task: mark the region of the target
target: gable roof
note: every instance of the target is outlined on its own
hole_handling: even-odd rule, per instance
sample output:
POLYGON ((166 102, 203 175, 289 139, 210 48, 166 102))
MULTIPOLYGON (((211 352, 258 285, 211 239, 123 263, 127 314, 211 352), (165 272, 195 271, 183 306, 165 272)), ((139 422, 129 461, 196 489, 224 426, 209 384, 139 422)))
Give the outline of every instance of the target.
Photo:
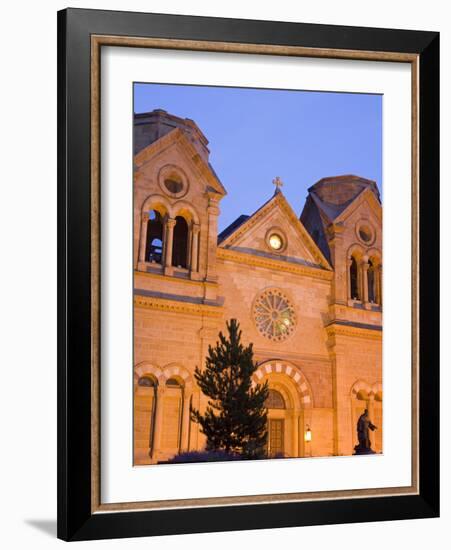
POLYGON ((335 223, 342 222, 356 210, 362 203, 366 201, 369 203, 377 217, 380 219, 382 211, 382 207, 380 202, 376 198, 374 194, 371 189, 367 188, 361 191, 354 200, 347 205, 334 220, 335 223))
MULTIPOLYGON (((271 198, 250 216, 242 215, 238 218, 219 235, 218 244, 220 248, 228 248, 233 246, 240 238, 246 234, 271 210, 277 205, 287 217, 291 227, 298 232, 303 244, 314 259, 317 267, 329 270, 331 269, 329 262, 315 243, 312 238, 287 201, 282 192, 278 189, 271 198)), ((280 255, 279 260, 291 261, 280 255)))
POLYGON ((356 199, 360 195, 366 191, 370 191, 380 205, 380 194, 376 182, 371 180, 354 175, 343 175, 341 176, 327 177, 320 180, 308 189, 309 193, 317 207, 322 211, 330 222, 338 220, 341 216, 356 199))
POLYGON ((247 215, 241 215, 237 218, 218 235, 218 245, 230 235, 247 220, 251 216, 247 215))
POLYGON ((342 222, 356 210, 366 200, 377 217, 381 219, 382 209, 380 195, 376 182, 371 180, 354 175, 341 175, 343 176, 328 177, 320 180, 308 189, 309 193, 300 217, 302 222, 325 256, 332 262, 327 233, 328 225, 342 222))
POLYGON ((162 152, 175 144, 179 145, 184 152, 187 158, 207 181, 208 188, 213 191, 223 196, 227 195, 227 192, 207 159, 199 154, 192 142, 182 129, 175 128, 166 134, 139 151, 134 157, 134 162, 135 166, 138 170, 152 158, 157 154, 161 154, 162 152))

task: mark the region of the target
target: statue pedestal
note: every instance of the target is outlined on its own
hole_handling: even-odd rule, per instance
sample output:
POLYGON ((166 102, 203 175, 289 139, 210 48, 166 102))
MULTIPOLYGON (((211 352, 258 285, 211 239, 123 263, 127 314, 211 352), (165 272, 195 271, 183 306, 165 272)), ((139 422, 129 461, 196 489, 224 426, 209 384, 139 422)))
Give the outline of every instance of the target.
POLYGON ((366 455, 377 454, 371 448, 361 447, 358 445, 357 444, 354 448, 354 455, 366 455))

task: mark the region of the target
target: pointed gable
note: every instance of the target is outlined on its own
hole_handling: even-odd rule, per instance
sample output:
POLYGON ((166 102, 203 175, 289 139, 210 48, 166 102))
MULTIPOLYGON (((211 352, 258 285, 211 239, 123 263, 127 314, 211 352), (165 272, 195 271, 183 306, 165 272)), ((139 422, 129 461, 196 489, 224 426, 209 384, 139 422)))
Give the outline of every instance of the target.
POLYGON ((358 210, 366 210, 367 215, 374 215, 380 223, 382 216, 382 207, 380 202, 375 196, 373 191, 369 188, 366 188, 358 194, 358 195, 334 220, 335 223, 343 223, 348 219, 358 210))
POLYGON ((369 217, 374 216, 380 223, 382 214, 379 190, 375 181, 353 175, 340 176, 323 178, 308 189, 309 194, 300 218, 305 227, 325 256, 331 262, 331 258, 327 235, 328 225, 344 223, 349 220, 354 212, 364 210, 369 217))
POLYGON ((325 269, 331 269, 327 260, 318 248, 288 203, 281 191, 277 191, 269 201, 249 217, 241 216, 220 234, 218 241, 221 248, 298 264, 325 269), (270 239, 274 234, 281 239, 281 247, 278 251, 270 247, 270 239))
POLYGON ((163 157, 169 157, 174 150, 184 158, 194 173, 199 174, 206 183, 206 191, 216 193, 221 196, 225 196, 227 193, 213 168, 209 162, 207 157, 200 155, 197 149, 188 135, 181 128, 174 128, 169 132, 140 150, 134 157, 135 177, 146 176, 146 166, 153 167, 156 157, 160 162, 163 157))

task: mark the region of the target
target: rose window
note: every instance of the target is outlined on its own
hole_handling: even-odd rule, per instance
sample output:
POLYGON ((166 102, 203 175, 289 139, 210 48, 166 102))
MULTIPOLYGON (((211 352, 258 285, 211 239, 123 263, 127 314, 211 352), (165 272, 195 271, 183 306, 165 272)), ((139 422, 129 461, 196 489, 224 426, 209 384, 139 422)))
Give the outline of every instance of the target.
POLYGON ((282 341, 291 335, 294 330, 296 323, 296 316, 293 304, 282 291, 275 289, 270 289, 262 293, 255 301, 253 311, 255 322, 260 333, 267 338, 273 341, 282 341))

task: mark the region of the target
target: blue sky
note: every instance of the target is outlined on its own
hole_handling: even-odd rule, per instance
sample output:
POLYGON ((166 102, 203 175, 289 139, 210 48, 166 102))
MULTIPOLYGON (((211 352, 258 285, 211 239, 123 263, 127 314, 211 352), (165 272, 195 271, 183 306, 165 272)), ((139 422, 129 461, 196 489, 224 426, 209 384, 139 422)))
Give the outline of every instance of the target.
POLYGON ((209 141, 210 161, 229 194, 221 201, 220 231, 241 214, 251 214, 273 195, 274 189, 271 181, 279 175, 284 183, 283 192, 296 213, 300 214, 307 195, 307 188, 323 177, 347 174, 354 174, 375 180, 382 191, 382 95, 322 92, 150 84, 134 84, 134 112, 139 113, 160 108, 180 117, 194 119, 209 141))

